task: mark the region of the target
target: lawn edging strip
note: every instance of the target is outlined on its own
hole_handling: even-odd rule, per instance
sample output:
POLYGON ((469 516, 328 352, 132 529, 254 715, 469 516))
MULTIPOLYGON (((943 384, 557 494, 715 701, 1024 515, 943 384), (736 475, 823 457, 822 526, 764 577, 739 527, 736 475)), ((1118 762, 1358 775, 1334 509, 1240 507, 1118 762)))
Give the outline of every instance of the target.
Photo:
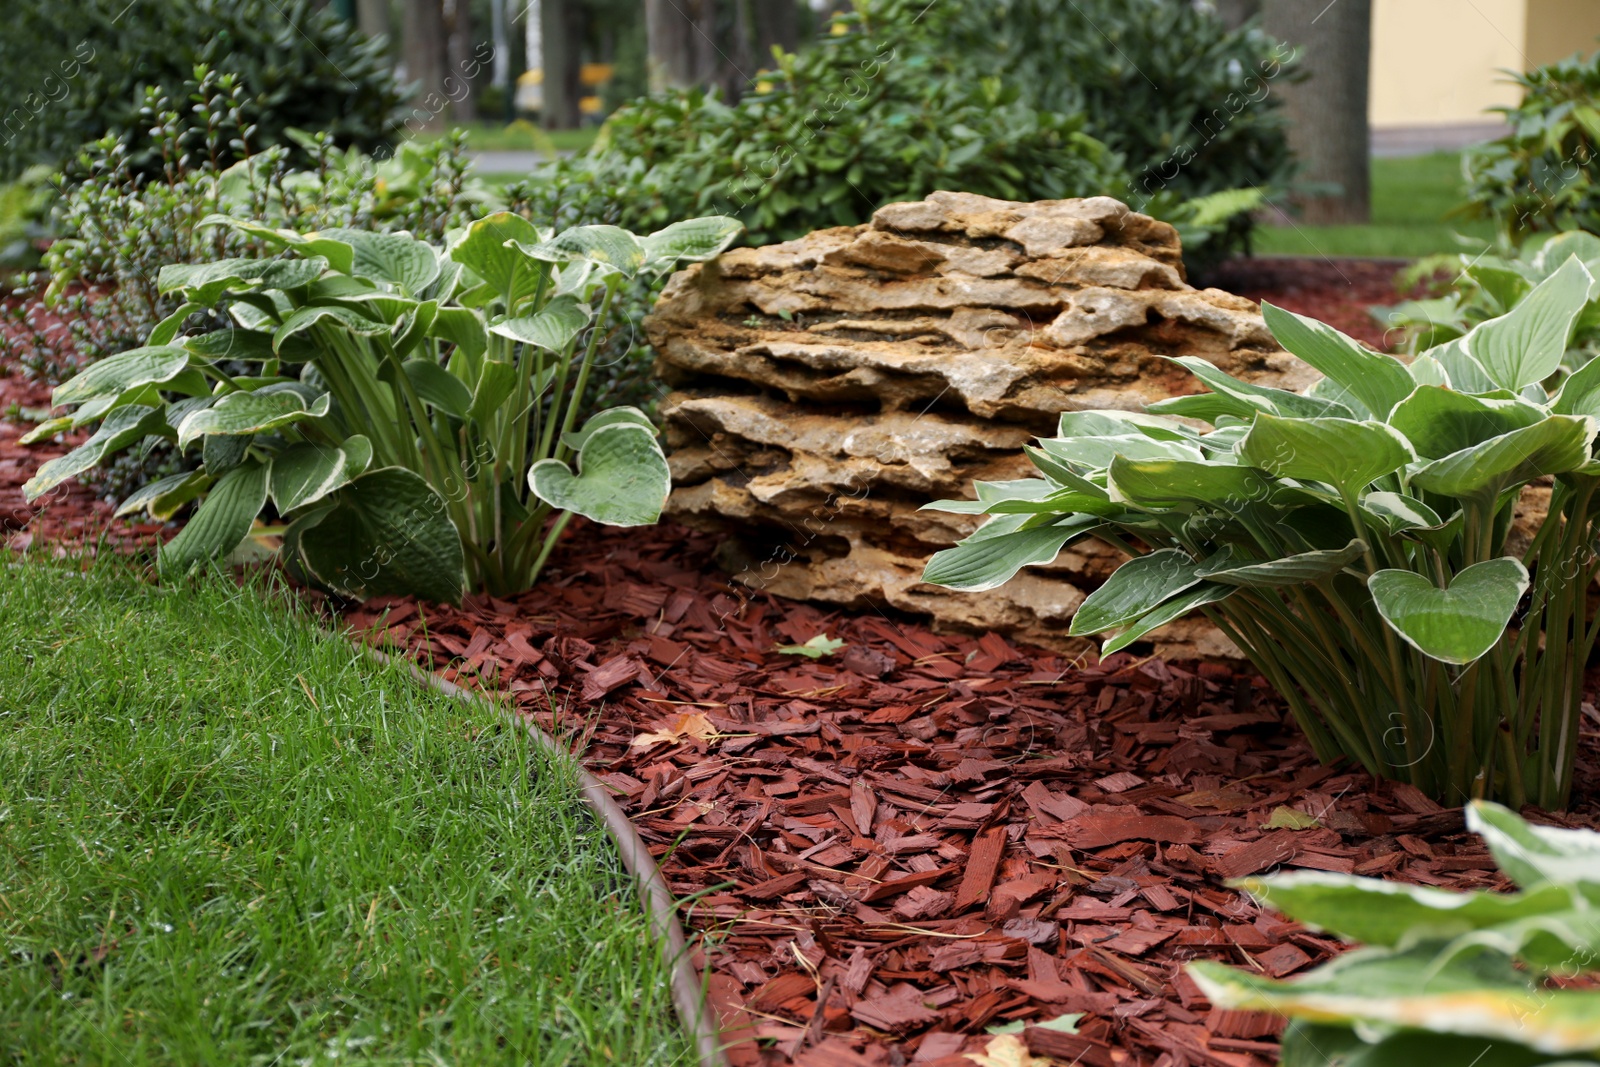
POLYGON ((493 703, 481 694, 466 689, 418 666, 415 662, 356 642, 351 642, 377 664, 403 667, 416 681, 449 698, 469 703, 494 713, 526 731, 534 744, 553 758, 571 763, 581 793, 617 846, 621 862, 635 880, 652 929, 665 948, 672 971, 672 995, 680 1020, 692 1039, 702 1067, 728 1067, 718 1025, 704 995, 704 983, 690 960, 687 939, 677 916, 675 900, 644 840, 604 785, 584 768, 580 760, 532 721, 493 703))

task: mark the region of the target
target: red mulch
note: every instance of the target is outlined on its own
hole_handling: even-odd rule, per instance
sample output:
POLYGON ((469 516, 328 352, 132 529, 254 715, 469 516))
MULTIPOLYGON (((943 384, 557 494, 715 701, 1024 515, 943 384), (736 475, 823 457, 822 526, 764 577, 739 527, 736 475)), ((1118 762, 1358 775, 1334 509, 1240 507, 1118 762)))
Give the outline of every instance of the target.
MULTIPOLYGON (((396 601, 367 603, 343 617, 372 641, 399 645, 455 681, 494 683, 540 724, 581 746, 592 769, 616 789, 679 895, 731 1039, 734 1067, 928 1064, 967 1067, 992 1026, 1083 1013, 1076 1036, 1033 1026, 1022 1035, 1033 1051, 1068 1063, 1253 1066, 1273 1061, 1282 1020, 1212 1009, 1180 970, 1185 961, 1206 957, 1289 976, 1330 957, 1338 944, 1264 912, 1222 880, 1284 867, 1354 872, 1454 888, 1507 886, 1454 809, 1444 811, 1409 788, 1318 765, 1255 672, 1224 664, 1176 664, 1119 654, 1094 665, 990 636, 943 636, 901 619, 827 611, 742 591, 714 568, 715 539, 668 524, 649 530, 607 530, 576 523, 538 590, 504 601, 478 597, 459 609, 396 601), (824 632, 847 643, 836 655, 816 661, 776 651, 824 632)), ((107 522, 109 509, 81 488, 62 489, 42 511, 20 503, 20 482, 59 447, 24 449, 14 443, 24 426, 0 420, 0 543, 40 552, 110 531, 124 543, 152 543, 159 530, 107 522)), ((1579 772, 1580 810, 1553 823, 1599 825, 1600 744, 1586 728, 1579 772)), ((44 390, 0 376, 0 405, 43 406, 44 390)))
POLYGON ((1220 288, 1258 301, 1265 299, 1289 310, 1327 322, 1343 332, 1384 351, 1403 340, 1398 330, 1389 331, 1368 312, 1372 306, 1383 306, 1421 295, 1421 285, 1403 294, 1395 289, 1394 278, 1410 261, 1343 258, 1279 257, 1255 257, 1229 260, 1212 269, 1198 284, 1220 288))

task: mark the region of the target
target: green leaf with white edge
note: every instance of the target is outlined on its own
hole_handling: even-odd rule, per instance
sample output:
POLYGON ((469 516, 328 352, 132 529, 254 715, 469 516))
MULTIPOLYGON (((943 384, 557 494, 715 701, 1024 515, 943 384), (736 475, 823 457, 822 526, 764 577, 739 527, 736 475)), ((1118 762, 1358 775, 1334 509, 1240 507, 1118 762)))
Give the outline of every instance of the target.
POLYGON ((919 510, 961 514, 987 514, 992 506, 1009 503, 1032 504, 1062 492, 1060 487, 1048 480, 1037 478, 1024 478, 1002 481, 974 481, 973 486, 977 499, 937 501, 920 506, 919 510))
POLYGON ((328 260, 319 257, 307 259, 227 259, 198 264, 170 264, 159 269, 157 281, 158 291, 164 294, 181 290, 187 302, 202 308, 216 305, 227 292, 254 288, 281 289, 297 288, 313 281, 328 267, 328 260))
POLYGON ((744 224, 732 216, 710 216, 679 221, 640 239, 647 266, 654 270, 664 269, 682 261, 699 262, 713 257, 724 251, 744 229, 744 224))
POLYGON ((1270 484, 1259 472, 1248 467, 1225 464, 1165 459, 1147 460, 1126 459, 1119 457, 1110 465, 1108 487, 1112 500, 1154 509, 1171 509, 1197 506, 1218 508, 1235 513, 1250 502, 1264 500, 1271 494, 1270 484))
POLYGON ((1435 360, 1447 373, 1450 387, 1458 391, 1471 394, 1492 393, 1501 388, 1466 350, 1463 338, 1454 338, 1429 349, 1418 358, 1429 358, 1435 360))
POLYGON ((1397 534, 1414 529, 1437 529, 1445 524, 1432 508, 1422 501, 1412 497, 1389 492, 1373 492, 1363 495, 1359 502, 1360 509, 1370 518, 1376 520, 1388 533, 1397 534))
POLYGON ((473 390, 467 416, 470 421, 481 423, 496 411, 512 394, 516 387, 517 371, 515 364, 491 359, 485 361, 479 369, 479 376, 473 390))
POLYGON ((617 423, 600 428, 588 437, 576 458, 576 473, 560 460, 546 459, 534 464, 528 473, 528 483, 535 496, 556 508, 611 526, 637 526, 657 523, 671 487, 671 475, 653 430, 628 423, 617 423))
POLYGON ((655 436, 657 431, 656 426, 642 410, 629 406, 620 406, 597 413, 589 418, 581 429, 563 434, 560 441, 573 452, 580 452, 584 445, 594 433, 608 426, 627 424, 638 427, 655 436))
POLYGON ((488 327, 490 333, 554 352, 564 351, 591 320, 592 310, 571 294, 564 294, 553 298, 541 308, 531 314, 497 320, 488 327))
POLYGON ((1392 411, 1388 424, 1406 437, 1419 457, 1432 460, 1477 445, 1506 433, 1530 426, 1546 417, 1546 411, 1511 394, 1494 397, 1475 396, 1436 386, 1420 386, 1392 411))
POLYGON ((469 225, 463 238, 450 249, 451 258, 470 269, 498 292, 510 308, 538 291, 540 280, 548 275, 548 264, 532 260, 515 245, 535 246, 541 241, 540 234, 528 220, 511 212, 496 212, 469 225))
POLYGON ((129 405, 112 411, 89 439, 65 455, 46 461, 23 486, 24 498, 30 502, 64 482, 100 464, 107 456, 167 428, 162 410, 140 405, 129 405))
POLYGON ((551 239, 523 251, 540 258, 553 257, 559 262, 570 263, 582 260, 629 277, 633 276, 646 262, 645 247, 637 236, 619 227, 604 224, 576 226, 564 231, 551 239))
POLYGON ((189 302, 182 305, 174 312, 163 319, 152 329, 147 341, 148 346, 160 346, 172 343, 185 321, 195 312, 205 310, 205 305, 189 302))
POLYGON ((1485 801, 1473 801, 1466 808, 1467 827, 1483 839, 1498 867, 1526 891, 1548 883, 1575 888, 1593 902, 1600 903, 1600 835, 1592 831, 1533 825, 1503 806, 1485 801))
POLYGON ((266 501, 268 472, 264 464, 251 462, 232 469, 218 480, 176 537, 161 547, 158 558, 162 573, 183 574, 196 566, 226 555, 244 540, 266 501))
POLYGON ((1326 380, 1337 385, 1337 398, 1350 397, 1361 409, 1355 413, 1383 420, 1390 410, 1411 392, 1414 384, 1411 374, 1403 364, 1392 356, 1372 351, 1329 325, 1297 314, 1263 301, 1260 309, 1269 329, 1284 348, 1324 375, 1326 380))
POLYGON ((1280 1067, 1414 1067, 1436 1064, 1457 1067, 1582 1067, 1595 1061, 1543 1054, 1514 1042, 1494 1041, 1479 1037, 1402 1030, 1391 1034, 1375 1033, 1373 1042, 1363 1041, 1352 1029, 1294 1023, 1283 1034, 1280 1067))
POLYGON ((349 245, 353 251, 352 266, 346 273, 392 286, 404 295, 416 296, 437 278, 440 268, 437 256, 431 246, 405 233, 383 233, 351 228, 332 228, 320 232, 315 236, 349 245))
POLYGON ((1506 1040, 1552 1054, 1592 1051, 1600 1024, 1600 998, 1588 991, 1538 989, 1503 958, 1486 954, 1442 969, 1434 965, 1438 945, 1429 943, 1405 952, 1364 948, 1339 957, 1306 976, 1289 981, 1276 981, 1206 961, 1189 964, 1189 974, 1216 1008, 1273 1012, 1318 1022, 1350 1022, 1506 1040))
POLYGON ((75 415, 68 415, 45 420, 17 439, 20 445, 29 445, 52 438, 57 434, 73 429, 77 419, 75 415))
POLYGON ((1100 437, 1041 438, 1038 447, 1053 458, 1085 470, 1102 470, 1108 468, 1117 457, 1140 460, 1159 459, 1201 462, 1204 456, 1198 447, 1190 443, 1157 439, 1138 434, 1100 437))
POLYGON ((1177 420, 1143 413, 1114 410, 1064 411, 1059 417, 1057 436, 1061 438, 1123 436, 1141 434, 1158 440, 1173 441, 1195 441, 1199 436, 1196 432, 1177 420))
POLYGON ((253 435, 228 435, 212 434, 202 438, 201 458, 204 469, 210 475, 218 477, 245 462, 248 449, 253 440, 253 435))
POLYGON ((1425 655, 1449 664, 1466 665, 1486 654, 1501 637, 1528 583, 1528 573, 1521 561, 1507 556, 1474 564, 1456 574, 1447 589, 1440 589, 1423 575, 1399 569, 1380 570, 1369 577, 1368 587, 1379 613, 1396 633, 1425 655))
POLYGON ((388 335, 391 329, 389 324, 371 319, 350 308, 341 306, 319 306, 302 308, 290 315, 273 333, 273 346, 275 351, 282 351, 285 344, 298 334, 318 325, 335 325, 361 336, 379 336, 388 335))
POLYGON ((1109 635, 1102 646, 1101 655, 1107 656, 1124 648, 1158 628, 1201 607, 1224 600, 1236 591, 1237 587, 1209 582, 1203 582, 1180 593, 1139 618, 1126 628, 1109 635))
POLYGON ((1447 890, 1322 871, 1295 870, 1263 878, 1248 878, 1231 884, 1302 923, 1352 941, 1377 946, 1397 946, 1415 940, 1445 941, 1461 934, 1531 916, 1571 909, 1573 895, 1565 888, 1549 885, 1521 894, 1447 890))
POLYGON ((987 529, 1006 530, 1007 520, 1025 520, 1027 516, 1003 516, 989 521, 975 534, 953 547, 936 552, 925 565, 921 581, 967 592, 978 592, 996 588, 1013 578, 1023 567, 1051 563, 1067 543, 1098 525, 1101 519, 1083 514, 1052 524, 985 535, 987 529))
POLYGON ((1433 461, 1410 473, 1411 486, 1450 497, 1474 500, 1484 506, 1493 506, 1502 491, 1544 475, 1554 475, 1577 469, 1587 461, 1597 422, 1589 418, 1558 415, 1433 461))
POLYGON ((1374 480, 1399 471, 1415 457, 1404 437, 1388 426, 1374 421, 1359 422, 1340 418, 1281 418, 1263 413, 1258 416, 1239 448, 1241 461, 1279 476, 1322 482, 1335 487, 1346 497, 1354 497, 1374 480))
POLYGON ((1462 339, 1465 348, 1498 386, 1514 391, 1543 380, 1556 371, 1566 350, 1573 323, 1586 302, 1594 279, 1579 260, 1570 258, 1533 289, 1505 315, 1478 324, 1462 339))
POLYGON ((1416 384, 1448 387, 1452 384, 1444 365, 1431 356, 1424 354, 1416 357, 1408 366, 1408 372, 1416 384))
POLYGON ((323 498, 341 487, 362 471, 370 457, 370 445, 365 437, 353 437, 343 446, 304 442, 293 445, 279 453, 272 460, 269 485, 272 498, 279 513, 286 514, 323 498), (353 455, 345 451, 351 442, 358 442, 353 455))
POLYGON ((179 449, 185 449, 196 439, 210 434, 243 435, 278 429, 309 418, 320 418, 327 414, 330 404, 327 393, 308 409, 299 393, 289 390, 271 392, 261 391, 232 393, 221 397, 211 407, 190 413, 177 428, 179 449))
POLYGON ((333 269, 345 274, 351 273, 354 259, 353 248, 347 243, 315 234, 303 235, 293 230, 273 228, 250 220, 214 213, 202 220, 198 226, 225 225, 280 248, 293 248, 304 257, 323 257, 333 269))
POLYGON ((164 495, 171 493, 193 479, 207 477, 200 471, 183 471, 145 484, 134 491, 119 504, 114 513, 114 517, 120 518, 141 511, 147 511, 153 502, 164 495))
POLYGON ((1309 551, 1261 561, 1236 561, 1230 558, 1201 568, 1196 574, 1210 581, 1235 586, 1259 586, 1264 587, 1298 585, 1318 581, 1335 575, 1363 555, 1368 548, 1364 541, 1354 539, 1342 548, 1309 551))
MULTIPOLYGON (((1230 397, 1252 410, 1274 415, 1302 418, 1324 417, 1353 418, 1355 413, 1344 405, 1275 388, 1241 381, 1226 374, 1207 361, 1196 357, 1164 357, 1185 368, 1214 392, 1230 397)), ((1147 408, 1153 413, 1164 413, 1159 409, 1167 401, 1147 408)))
POLYGON ((272 345, 272 333, 258 330, 227 328, 197 336, 183 338, 179 343, 190 352, 208 361, 240 361, 261 362, 275 358, 277 354, 272 345))
POLYGON ((136 348, 93 363, 56 388, 52 395, 52 405, 59 406, 82 403, 94 397, 113 397, 140 386, 166 383, 178 377, 189 366, 190 352, 176 344, 136 348))
POLYGON ((1108 517, 1125 513, 1126 509, 1121 505, 1108 500, 1104 494, 1088 493, 1072 488, 1059 488, 1044 496, 1034 499, 1015 498, 989 501, 977 512, 995 515, 1065 515, 1079 513, 1108 517))
POLYGON ((1529 969, 1570 973, 1575 960, 1593 962, 1600 953, 1600 915, 1587 899, 1580 899, 1571 902, 1566 910, 1522 917, 1494 926, 1463 933, 1451 940, 1439 953, 1439 966, 1456 966, 1461 960, 1485 953, 1516 959, 1529 969))
POLYGON ((333 504, 316 522, 297 531, 298 550, 308 571, 323 584, 343 594, 360 599, 382 595, 412 595, 439 603, 459 603, 466 587, 464 552, 458 531, 448 516, 448 503, 420 475, 400 467, 384 467, 360 475, 331 496, 333 504))
POLYGON ((1591 360, 1565 378, 1558 393, 1551 403, 1551 410, 1557 414, 1582 415, 1600 418, 1600 360, 1591 360))
POLYGON ((482 318, 471 309, 458 307, 441 307, 429 329, 429 335, 448 342, 475 358, 483 354, 487 347, 486 331, 482 318))
POLYGON ((472 403, 472 393, 467 386, 432 358, 419 357, 407 360, 402 364, 402 369, 420 398, 426 403, 435 406, 454 418, 465 418, 472 403))
POLYGON ((1221 393, 1209 392, 1167 398, 1147 405, 1147 411, 1153 414, 1196 419, 1207 422, 1215 423, 1226 417, 1248 419, 1262 409, 1260 405, 1248 403, 1221 393))
POLYGON ((776 650, 779 654, 798 655, 813 659, 820 659, 833 654, 847 646, 843 639, 831 639, 825 634, 817 634, 802 644, 778 646, 776 650))
POLYGON ((1201 582, 1196 572, 1202 567, 1186 553, 1176 549, 1161 549, 1132 559, 1124 563, 1077 608, 1068 631, 1073 636, 1096 634, 1131 625, 1171 598, 1201 582))

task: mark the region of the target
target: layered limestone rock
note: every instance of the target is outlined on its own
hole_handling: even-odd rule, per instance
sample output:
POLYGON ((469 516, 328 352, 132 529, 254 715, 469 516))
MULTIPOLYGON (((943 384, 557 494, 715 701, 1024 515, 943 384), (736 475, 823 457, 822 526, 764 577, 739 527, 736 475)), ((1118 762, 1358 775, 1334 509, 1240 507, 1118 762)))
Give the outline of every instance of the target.
MULTIPOLYGON (((1086 645, 1064 636, 1071 613, 1119 560, 1096 541, 1070 545, 1051 566, 1030 569, 997 591, 965 595, 919 582, 926 558, 970 533, 980 519, 918 510, 932 499, 972 496, 972 482, 1030 475, 1022 445, 1052 431, 1060 411, 1101 408, 1139 409, 1155 399, 1198 390, 1189 375, 1160 356, 1197 355, 1240 378, 1291 390, 1310 384, 1312 372, 1276 346, 1251 300, 1186 285, 1176 231, 1109 198, 1017 203, 941 191, 924 201, 886 206, 867 225, 823 230, 787 244, 734 251, 674 275, 646 326, 672 393, 662 405, 675 487, 667 510, 683 523, 732 532, 724 561, 746 583, 781 595, 855 606, 888 605, 950 627, 996 631, 1074 651, 1086 645)), ((1203 624, 1180 622, 1157 634, 1157 648, 1170 655, 1226 653, 1225 641, 1203 624)))

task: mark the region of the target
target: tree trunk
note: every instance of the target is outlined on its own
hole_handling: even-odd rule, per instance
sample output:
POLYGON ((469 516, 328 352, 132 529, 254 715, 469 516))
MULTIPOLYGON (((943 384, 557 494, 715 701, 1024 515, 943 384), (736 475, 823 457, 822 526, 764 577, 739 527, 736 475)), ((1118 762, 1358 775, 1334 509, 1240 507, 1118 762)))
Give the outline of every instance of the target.
POLYGON ((1298 181, 1313 187, 1296 199, 1305 221, 1314 224, 1363 223, 1370 219, 1368 88, 1370 50, 1371 0, 1340 0, 1330 5, 1323 0, 1264 0, 1262 26, 1268 34, 1298 47, 1301 69, 1309 75, 1303 80, 1281 86, 1289 122, 1289 144, 1302 165, 1298 181))
POLYGON ((1261 0, 1213 0, 1213 7, 1217 15, 1229 29, 1238 29, 1246 22, 1260 13, 1261 0))
MULTIPOLYGON (((765 67, 771 64, 771 49, 775 45, 788 52, 794 52, 799 44, 799 18, 795 0, 745 0, 753 9, 757 50, 756 67, 765 67)), ((748 70, 749 74, 754 75, 755 70, 748 70)))
POLYGON ((445 0, 446 50, 450 69, 446 78, 447 90, 452 101, 452 116, 456 122, 469 123, 476 119, 477 79, 483 75, 483 64, 474 53, 470 0, 445 0))
POLYGON ((579 100, 583 92, 580 80, 584 17, 581 0, 542 0, 540 6, 541 28, 543 102, 541 124, 547 129, 573 129, 580 124, 579 100))
POLYGON ((445 35, 441 0, 407 0, 404 12, 403 30, 406 77, 414 86, 413 111, 406 124, 411 130, 440 128, 449 103, 444 83, 446 78, 445 35))
POLYGON ((357 24, 362 33, 369 37, 388 37, 390 33, 390 12, 387 0, 356 0, 357 24))
POLYGON ((716 46, 716 0, 646 0, 645 6, 651 90, 711 84, 717 78, 719 57, 716 46))

